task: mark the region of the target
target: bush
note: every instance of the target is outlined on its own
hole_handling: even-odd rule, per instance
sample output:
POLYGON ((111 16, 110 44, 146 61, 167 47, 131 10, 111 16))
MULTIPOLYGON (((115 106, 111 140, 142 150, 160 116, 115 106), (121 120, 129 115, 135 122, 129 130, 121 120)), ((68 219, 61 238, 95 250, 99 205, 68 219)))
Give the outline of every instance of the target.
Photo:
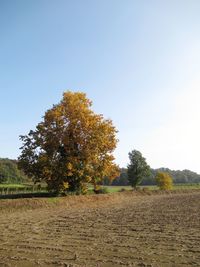
POLYGON ((128 191, 124 188, 122 188, 118 191, 121 192, 128 191))
POLYGON ((171 176, 167 173, 163 172, 158 172, 156 176, 156 180, 157 184, 161 191, 162 190, 171 190, 173 187, 173 180, 171 176))
POLYGON ((105 194, 109 193, 109 192, 108 188, 104 187, 101 187, 96 190, 93 191, 97 194, 105 194))

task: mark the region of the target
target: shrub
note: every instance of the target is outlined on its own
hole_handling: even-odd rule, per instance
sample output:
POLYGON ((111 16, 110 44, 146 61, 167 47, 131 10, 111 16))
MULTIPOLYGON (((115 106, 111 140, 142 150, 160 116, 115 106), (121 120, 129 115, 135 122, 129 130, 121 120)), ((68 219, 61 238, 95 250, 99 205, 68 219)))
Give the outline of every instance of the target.
POLYGON ((93 191, 97 194, 105 194, 109 193, 109 192, 108 188, 104 187, 101 187, 93 191))
POLYGON ((158 172, 156 176, 156 180, 157 184, 161 191, 162 190, 171 190, 173 187, 173 180, 171 176, 167 173, 163 172, 158 172))
POLYGON ((124 188, 122 188, 118 191, 121 192, 128 191, 124 188))

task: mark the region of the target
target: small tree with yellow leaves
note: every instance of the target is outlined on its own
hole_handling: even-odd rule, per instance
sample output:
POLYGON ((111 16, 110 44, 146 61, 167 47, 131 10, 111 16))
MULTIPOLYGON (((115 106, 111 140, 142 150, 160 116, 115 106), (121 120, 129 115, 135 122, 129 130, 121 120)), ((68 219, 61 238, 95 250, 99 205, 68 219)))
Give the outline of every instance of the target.
POLYGON ((173 187, 173 179, 168 173, 164 172, 158 172, 155 178, 158 186, 161 190, 171 190, 173 187))
POLYGON ((114 157, 112 154, 117 145, 116 133, 116 129, 113 125, 111 120, 104 119, 102 115, 95 114, 91 108, 92 102, 88 99, 84 93, 67 91, 63 94, 63 98, 59 104, 55 105, 45 113, 43 121, 39 123, 34 131, 30 131, 28 135, 20 137, 23 143, 22 152, 19 158, 19 167, 29 176, 33 178, 35 182, 45 180, 50 191, 60 192, 73 191, 85 193, 87 190, 87 183, 92 183, 95 190, 98 184, 105 176, 112 179, 118 175, 118 168, 114 162, 114 157))

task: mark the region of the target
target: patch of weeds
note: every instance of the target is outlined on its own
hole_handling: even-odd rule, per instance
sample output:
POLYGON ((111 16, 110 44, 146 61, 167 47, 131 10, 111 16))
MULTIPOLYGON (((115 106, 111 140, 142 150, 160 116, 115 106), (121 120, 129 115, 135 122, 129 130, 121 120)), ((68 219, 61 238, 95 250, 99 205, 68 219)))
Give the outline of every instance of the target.
POLYGON ((109 193, 109 191, 107 187, 101 187, 103 188, 98 188, 100 189, 93 191, 97 194, 105 194, 109 193))
POLYGON ((50 203, 57 204, 59 202, 59 198, 57 197, 50 197, 52 198, 48 198, 48 202, 50 203))
POLYGON ((122 188, 118 191, 121 192, 128 191, 124 188, 122 188))

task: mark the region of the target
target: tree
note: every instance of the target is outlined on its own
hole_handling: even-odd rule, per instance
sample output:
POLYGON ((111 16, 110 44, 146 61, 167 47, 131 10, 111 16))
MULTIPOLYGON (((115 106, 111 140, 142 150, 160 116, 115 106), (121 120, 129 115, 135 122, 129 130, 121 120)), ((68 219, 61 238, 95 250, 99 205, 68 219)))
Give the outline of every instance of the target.
POLYGON ((171 177, 168 173, 164 172, 158 172, 156 176, 156 180, 158 187, 162 190, 171 190, 173 187, 173 182, 172 175, 171 177))
POLYGON ((84 93, 67 91, 63 94, 63 98, 60 103, 47 110, 42 121, 36 126, 36 130, 30 131, 28 135, 19 136, 23 143, 22 152, 19 158, 19 167, 23 169, 26 174, 36 182, 43 180, 46 181, 49 191, 62 192, 69 190, 72 191, 78 191, 84 193, 87 189, 87 183, 92 183, 96 190, 98 184, 106 176, 112 179, 118 175, 118 168, 114 162, 113 152, 116 147, 117 141, 116 136, 117 130, 113 125, 111 120, 104 119, 102 115, 97 115, 91 110, 92 102, 88 99, 84 93))
POLYGON ((4 174, 0 173, 0 183, 3 183, 5 181, 5 177, 4 174))
POLYGON ((16 160, 12 160, 5 158, 0 158, 0 183, 16 183, 28 181, 28 177, 25 176, 23 172, 19 170, 17 166, 17 162, 16 160))
POLYGON ((128 179, 131 186, 135 188, 139 185, 143 178, 149 176, 150 174, 150 167, 147 165, 146 160, 139 151, 135 150, 133 150, 133 151, 129 153, 130 164, 128 165, 127 170, 128 179))

